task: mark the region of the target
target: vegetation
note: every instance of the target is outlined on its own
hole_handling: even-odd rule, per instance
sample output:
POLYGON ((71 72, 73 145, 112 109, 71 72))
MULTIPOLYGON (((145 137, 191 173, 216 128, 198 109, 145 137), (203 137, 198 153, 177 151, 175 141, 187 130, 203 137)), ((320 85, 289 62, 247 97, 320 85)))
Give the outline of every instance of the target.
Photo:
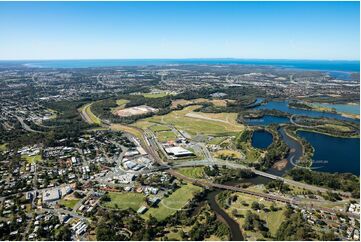
POLYGON ((219 204, 225 209, 228 214, 238 222, 243 229, 243 234, 246 240, 261 240, 274 238, 282 222, 285 218, 284 211, 287 209, 283 203, 278 203, 262 200, 254 196, 232 192, 222 192, 217 197, 219 204))
POLYGON ((73 209, 73 207, 77 204, 80 199, 63 199, 59 201, 59 204, 71 209, 73 209))
POLYGON ((289 212, 291 211, 286 211, 286 217, 285 215, 286 220, 282 223, 278 230, 276 234, 276 239, 279 240, 289 241, 300 240, 311 240, 314 236, 313 231, 309 224, 308 225, 302 217, 302 216, 299 212, 295 213, 289 212))
POLYGON ((200 179, 204 177, 204 167, 192 167, 190 168, 181 168, 177 169, 178 172, 185 176, 197 179, 200 179))
POLYGON ((243 130, 243 125, 238 124, 234 121, 233 123, 229 117, 227 122, 228 115, 222 116, 222 114, 217 114, 220 115, 216 118, 207 117, 202 115, 190 116, 190 114, 194 114, 194 110, 200 106, 190 106, 181 110, 173 111, 165 115, 159 115, 144 119, 144 120, 136 122, 134 126, 140 127, 144 127, 144 121, 151 123, 170 125, 174 126, 178 129, 186 132, 192 135, 202 134, 211 135, 223 136, 228 135, 236 135, 238 131, 243 130))
POLYGON ((241 150, 245 155, 247 161, 251 162, 251 165, 255 165, 259 167, 258 161, 261 156, 261 152, 253 147, 251 144, 252 134, 253 136, 253 130, 249 129, 245 129, 244 131, 239 134, 235 141, 237 149, 241 150))
POLYGON ((271 132, 273 136, 273 140, 272 144, 268 147, 265 155, 261 161, 261 169, 265 170, 269 168, 277 161, 281 160, 285 158, 289 151, 289 147, 287 145, 280 136, 277 130, 277 125, 270 125, 268 129, 267 130, 271 132))
POLYGON ((33 164, 37 162, 42 161, 42 159, 40 153, 39 155, 32 156, 24 155, 23 154, 22 159, 25 159, 28 163, 33 164))
POLYGON ((151 216, 155 218, 159 221, 166 219, 168 217, 173 214, 178 210, 182 209, 195 195, 197 193, 201 192, 202 188, 199 187, 191 184, 186 184, 188 185, 184 185, 180 188, 175 191, 167 197, 163 199, 162 200, 156 208, 152 207, 145 213, 144 217, 149 219, 150 217, 151 216))
POLYGON ((320 186, 332 189, 338 189, 346 192, 350 192, 354 198, 359 198, 360 194, 360 190, 359 183, 360 185, 359 177, 349 173, 334 173, 334 174, 323 172, 318 172, 307 169, 299 168, 295 168, 288 171, 287 173, 293 180, 298 181, 302 181, 309 184, 320 186))
POLYGON ((86 104, 85 106, 81 108, 81 111, 84 111, 90 119, 91 119, 92 123, 99 125, 101 124, 101 120, 96 116, 93 113, 91 109, 91 107, 93 103, 89 103, 91 104, 86 104))
POLYGON ((316 132, 337 137, 359 137, 359 127, 358 123, 356 123, 349 121, 343 121, 334 119, 324 118, 297 117, 293 119, 295 123, 301 126, 291 126, 290 129, 295 130, 304 130, 312 132, 316 132))
POLYGON ((134 212, 125 210, 123 211, 111 211, 101 210, 98 215, 100 217, 96 227, 96 239, 100 241, 112 241, 135 240, 151 240, 155 236, 156 230, 151 229, 147 229, 145 221, 136 214, 134 212))
POLYGON ((232 150, 219 150, 214 153, 215 157, 225 160, 240 160, 242 158, 242 154, 240 152, 232 150))
POLYGON ((144 96, 146 98, 161 98, 169 95, 167 94, 169 93, 164 92, 161 92, 157 93, 143 93, 142 96, 144 96))
POLYGON ((156 132, 156 136, 158 141, 161 142, 166 142, 171 140, 176 141, 174 140, 178 137, 177 136, 173 131, 158 131, 160 132, 156 132))
POLYGON ((228 181, 232 181, 239 180, 243 178, 245 179, 255 177, 255 173, 248 169, 229 169, 225 167, 222 167, 222 168, 218 170, 218 167, 215 171, 218 175, 215 180, 218 183, 224 183, 228 181))
POLYGON ((104 205, 105 206, 110 208, 122 210, 127 209, 134 209, 132 210, 137 211, 141 206, 145 204, 145 198, 143 194, 139 193, 133 193, 129 192, 125 193, 121 192, 109 192, 108 195, 110 201, 105 202, 104 205))

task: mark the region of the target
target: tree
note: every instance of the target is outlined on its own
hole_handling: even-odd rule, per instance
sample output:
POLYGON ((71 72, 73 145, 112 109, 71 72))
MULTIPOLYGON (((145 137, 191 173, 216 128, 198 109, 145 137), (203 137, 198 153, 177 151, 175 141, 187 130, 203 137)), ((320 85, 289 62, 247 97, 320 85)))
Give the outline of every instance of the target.
POLYGON ((325 232, 323 232, 321 236, 321 240, 324 241, 335 241, 337 239, 335 234, 333 233, 335 232, 329 231, 325 232))
POLYGON ((255 210, 259 210, 260 208, 260 206, 258 202, 254 201, 251 206, 252 209, 255 210))
POLYGON ((68 225, 61 227, 60 229, 56 231, 55 236, 55 240, 62 241, 70 241, 71 239, 71 231, 68 225))
POLYGON ((243 227, 246 230, 252 230, 254 229, 253 222, 252 213, 249 211, 247 211, 243 227))

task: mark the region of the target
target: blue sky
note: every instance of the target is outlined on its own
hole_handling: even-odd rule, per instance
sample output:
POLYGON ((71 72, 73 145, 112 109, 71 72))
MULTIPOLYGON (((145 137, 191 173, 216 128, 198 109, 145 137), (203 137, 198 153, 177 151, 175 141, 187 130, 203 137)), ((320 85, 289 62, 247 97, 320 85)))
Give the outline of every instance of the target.
POLYGON ((360 60, 360 23, 359 2, 155 2, 61 2, 0 2, 0 59, 85 59, 118 58, 246 58, 273 59, 329 59, 360 60))

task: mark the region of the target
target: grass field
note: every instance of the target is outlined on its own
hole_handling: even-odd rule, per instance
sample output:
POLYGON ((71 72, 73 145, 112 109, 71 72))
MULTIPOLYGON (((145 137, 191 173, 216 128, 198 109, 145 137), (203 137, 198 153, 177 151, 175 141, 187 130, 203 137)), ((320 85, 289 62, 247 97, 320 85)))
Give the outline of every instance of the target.
POLYGON ((111 201, 104 204, 104 206, 115 209, 119 209, 122 210, 131 208, 135 211, 137 211, 141 206, 146 204, 145 201, 145 197, 143 194, 139 193, 134 193, 128 192, 130 193, 114 192, 109 192, 109 196, 111 199, 111 201))
POLYGON ((240 159, 242 158, 242 154, 238 151, 230 150, 219 150, 214 153, 215 157, 220 158, 228 158, 226 157, 240 159))
POLYGON ((55 119, 57 116, 57 112, 55 110, 51 109, 46 109, 51 112, 52 112, 52 115, 48 118, 51 119, 55 119))
POLYGON ((77 204, 80 199, 63 199, 59 201, 59 204, 63 205, 71 209, 73 209, 73 207, 77 204))
MULTIPOLYGON (((207 102, 212 103, 216 106, 223 106, 223 107, 227 105, 227 104, 226 100, 220 99, 213 99, 200 98, 191 100, 180 99, 174 100, 173 99, 171 108, 175 108, 179 105, 183 106, 186 105, 193 104, 197 104, 207 102)), ((233 100, 228 100, 229 102, 233 102, 233 100)))
POLYGON ((196 113, 192 111, 200 106, 194 105, 196 106, 190 106, 178 111, 174 111, 165 115, 159 116, 155 116, 136 122, 134 125, 141 128, 147 127, 145 121, 149 123, 157 123, 174 125, 178 129, 185 131, 190 134, 193 135, 201 134, 219 136, 235 135, 242 131, 244 127, 243 125, 236 123, 236 113, 220 113, 216 114, 196 113), (195 116, 188 116, 193 115, 195 116))
POLYGON ((170 131, 171 129, 171 128, 165 125, 157 124, 154 125, 153 123, 151 127, 148 128, 154 132, 165 131, 170 131))
POLYGON ((117 101, 116 99, 116 104, 119 106, 112 108, 111 107, 111 111, 113 114, 117 111, 125 108, 125 106, 129 101, 130 100, 122 99, 118 99, 117 101))
POLYGON ((39 161, 42 161, 41 155, 39 153, 38 155, 32 156, 22 155, 21 158, 26 160, 28 163, 33 164, 39 161))
POLYGON ((151 215, 157 219, 159 221, 163 220, 173 214, 178 210, 183 208, 194 196, 198 192, 202 191, 202 188, 191 184, 187 184, 178 189, 174 192, 168 197, 162 199, 162 201, 158 204, 159 208, 151 208, 144 214, 144 218, 149 218, 149 215, 151 215))
POLYGON ((219 145, 220 144, 229 137, 215 137, 211 139, 208 143, 209 144, 219 145))
POLYGON ((133 127, 120 124, 111 124, 110 128, 115 131, 121 131, 129 133, 133 135, 138 138, 138 139, 143 140, 143 137, 141 132, 137 129, 133 127))
POLYGON ((7 144, 0 144, 0 149, 1 153, 2 151, 6 151, 7 149, 7 144))
POLYGON ((178 172, 185 176, 193 178, 200 179, 204 177, 204 168, 202 167, 192 167, 188 168, 181 168, 177 169, 178 172))
POLYGON ((339 130, 337 131, 346 132, 351 131, 351 129, 349 127, 341 125, 334 124, 330 124, 328 123, 323 125, 320 127, 324 127, 328 129, 339 130))
POLYGON ((158 93, 143 93, 142 95, 147 98, 158 98, 163 97, 169 95, 168 93, 164 92, 160 92, 158 93))
POLYGON ((177 136, 174 132, 170 131, 159 131, 161 132, 156 132, 156 136, 159 142, 166 142, 172 140, 174 141, 177 137, 177 136))
MULTIPOLYGON (((284 219, 284 212, 286 208, 285 204, 279 203, 275 203, 275 207, 280 209, 277 211, 273 211, 265 212, 261 209, 259 213, 251 208, 252 203, 255 201, 259 203, 262 203, 265 207, 269 209, 272 203, 272 202, 261 199, 254 196, 238 193, 232 193, 238 195, 237 201, 232 203, 228 209, 226 209, 226 212, 237 221, 240 225, 242 227, 244 223, 245 219, 244 217, 236 217, 232 215, 232 212, 235 208, 239 214, 246 215, 247 211, 258 214, 260 218, 266 222, 272 236, 275 235, 280 225, 284 219), (243 205, 243 201, 249 205, 247 206, 243 205)), ((242 229, 242 233, 247 237, 247 240, 260 240, 265 239, 260 232, 248 231, 242 229)))
POLYGON ((128 100, 124 99, 118 99, 117 101, 116 99, 116 103, 118 106, 122 106, 129 102, 128 100))

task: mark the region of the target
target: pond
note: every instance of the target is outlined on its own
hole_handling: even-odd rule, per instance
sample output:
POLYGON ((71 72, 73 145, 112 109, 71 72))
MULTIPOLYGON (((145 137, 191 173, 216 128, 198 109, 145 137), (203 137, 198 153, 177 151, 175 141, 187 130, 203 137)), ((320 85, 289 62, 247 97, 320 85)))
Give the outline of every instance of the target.
POLYGON ((252 146, 259 149, 265 149, 270 145, 271 145, 273 140, 273 136, 270 132, 263 130, 257 130, 253 132, 252 141, 252 146))
POLYGON ((313 146, 315 150, 313 158, 312 158, 314 162, 312 166, 314 170, 327 172, 352 173, 358 176, 360 175, 360 142, 359 138, 340 138, 312 132, 302 131, 298 131, 297 134, 301 137, 305 139, 313 146))

